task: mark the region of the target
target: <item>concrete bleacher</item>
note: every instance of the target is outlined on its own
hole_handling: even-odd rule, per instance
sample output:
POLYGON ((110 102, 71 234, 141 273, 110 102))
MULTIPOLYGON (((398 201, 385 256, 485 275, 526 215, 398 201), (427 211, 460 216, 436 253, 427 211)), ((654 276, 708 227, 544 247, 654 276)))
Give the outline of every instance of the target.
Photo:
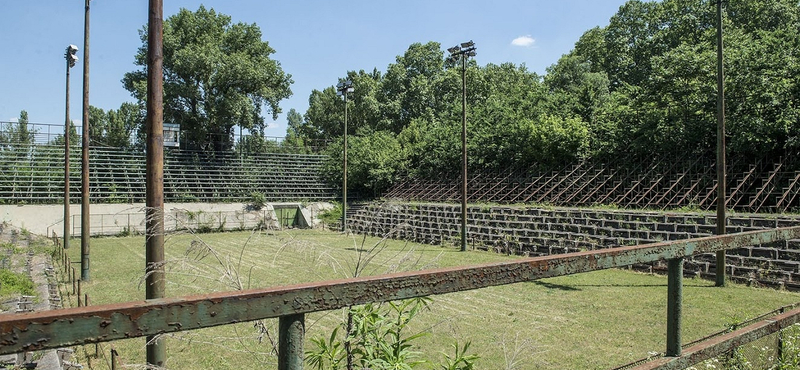
MULTIPOLYGON (((473 248, 493 250, 500 253, 536 256, 694 238, 713 235, 716 229, 716 215, 700 213, 638 212, 629 211, 561 208, 547 208, 524 206, 470 206, 467 213, 468 244, 473 248)), ((451 204, 427 203, 374 203, 350 218, 350 227, 357 233, 389 237, 436 245, 455 246, 460 242, 460 206, 451 204)), ((733 279, 745 282, 781 286, 800 290, 800 239, 783 242, 752 246, 728 252, 726 270, 733 279)), ((733 233, 770 228, 800 225, 800 216, 769 216, 750 214, 737 214, 727 218, 727 233, 733 233)), ((685 270, 687 274, 708 277, 713 276, 716 270, 715 255, 700 255, 687 260, 685 270)), ((657 264, 637 267, 649 271, 667 268, 657 264)))
MULTIPOLYGON (((320 179, 320 170, 325 157, 318 155, 271 153, 240 155, 236 153, 210 153, 194 151, 169 150, 164 153, 164 191, 165 201, 173 202, 190 201, 222 201, 241 202, 249 200, 253 192, 264 194, 266 201, 316 201, 334 199, 337 191, 320 179)), ((64 170, 64 148, 57 146, 35 145, 21 148, 0 150, 0 193, 5 202, 13 204, 63 202, 64 170)), ((146 163, 143 152, 113 148, 92 147, 90 151, 90 201, 97 203, 123 203, 142 202, 145 198, 146 163)), ((70 151, 70 195, 73 201, 80 200, 81 184, 81 149, 76 147, 70 151)))

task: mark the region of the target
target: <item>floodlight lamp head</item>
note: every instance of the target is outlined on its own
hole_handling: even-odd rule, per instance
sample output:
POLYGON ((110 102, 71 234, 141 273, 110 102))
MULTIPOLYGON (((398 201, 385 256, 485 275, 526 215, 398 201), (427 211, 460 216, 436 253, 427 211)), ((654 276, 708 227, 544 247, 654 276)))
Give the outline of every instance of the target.
POLYGON ((466 54, 470 57, 472 57, 476 56, 476 52, 474 51, 470 51, 470 52, 466 54))
POLYGON ((348 93, 354 92, 354 88, 351 86, 347 88, 346 91, 348 93))
POLYGON ((79 49, 78 48, 76 45, 72 44, 70 44, 67 49, 67 52, 70 54, 75 55, 79 49))
POLYGON ((67 53, 66 55, 66 59, 69 67, 74 67, 77 61, 78 61, 78 57, 77 56, 73 54, 67 53))
POLYGON ((474 43, 471 39, 470 41, 462 43, 461 42, 461 47, 464 48, 469 48, 475 45, 474 44, 474 43))
POLYGON ((338 90, 341 90, 343 87, 344 86, 344 82, 338 82, 336 86, 338 90))
POLYGON ((352 86, 352 80, 348 80, 350 79, 346 80, 344 84, 349 87, 350 86, 352 86))
POLYGON ((458 46, 453 46, 455 47, 448 48, 447 51, 452 54, 457 53, 460 49, 460 47, 458 46))

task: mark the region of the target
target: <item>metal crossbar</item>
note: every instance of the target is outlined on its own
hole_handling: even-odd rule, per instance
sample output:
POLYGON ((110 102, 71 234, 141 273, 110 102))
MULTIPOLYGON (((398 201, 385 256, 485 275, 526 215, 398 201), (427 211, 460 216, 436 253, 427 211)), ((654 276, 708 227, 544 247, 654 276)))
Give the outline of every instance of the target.
MULTIPOLYGON (((758 244, 800 238, 800 226, 669 242, 522 259, 506 262, 429 270, 244 291, 218 293, 29 313, 0 315, 0 355, 154 335, 276 317, 282 321, 280 338, 297 344, 300 325, 295 325, 306 314, 373 302, 382 302, 463 291, 663 260, 677 266, 683 257, 758 244)), ((680 353, 680 290, 669 289, 669 305, 677 307, 678 319, 668 319, 668 338, 677 338, 677 343, 667 343, 668 353, 677 346, 680 353)), ((682 275, 678 269, 670 269, 670 286, 680 287, 682 275)), ((288 353, 279 353, 279 357, 292 355, 288 353)))

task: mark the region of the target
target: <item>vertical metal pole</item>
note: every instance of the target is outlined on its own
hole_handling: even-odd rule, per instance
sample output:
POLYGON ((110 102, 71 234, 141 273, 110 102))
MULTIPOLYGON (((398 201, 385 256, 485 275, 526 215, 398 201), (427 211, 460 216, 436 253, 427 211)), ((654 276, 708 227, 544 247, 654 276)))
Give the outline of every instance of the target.
POLYGON ((683 264, 683 258, 668 259, 668 291, 667 314, 667 341, 666 356, 674 357, 681 355, 681 332, 682 294, 683 264))
POLYGON ((83 107, 82 130, 82 180, 81 233, 81 279, 85 281, 90 281, 90 264, 89 260, 90 248, 90 227, 89 223, 90 219, 89 198, 89 38, 90 0, 85 0, 85 17, 84 32, 83 61, 83 107))
POLYGON ((80 307, 82 306, 81 280, 79 278, 77 281, 77 290, 76 294, 77 298, 77 306, 80 307))
POLYGON ((281 316, 279 319, 279 347, 278 352, 279 370, 302 370, 304 357, 303 345, 305 328, 304 323, 304 314, 294 314, 296 315, 281 316))
MULTIPOLYGON (((717 235, 722 235, 726 233, 726 153, 724 102, 724 83, 723 50, 722 0, 717 0, 717 7, 717 115, 717 181, 718 185, 717 189, 717 218, 716 231, 717 235)), ((724 286, 726 278, 726 250, 716 252, 716 273, 715 286, 724 286)))
MULTIPOLYGON (((779 330, 778 333, 778 337, 777 350, 776 357, 779 361, 783 361, 784 359, 784 334, 783 336, 784 330, 779 330)), ((781 307, 780 312, 782 315, 785 311, 785 307, 781 307)))
POLYGON ((467 57, 466 53, 461 55, 462 63, 462 131, 461 135, 462 147, 462 183, 461 196, 462 200, 461 219, 461 251, 467 251, 467 228, 466 224, 467 216, 467 164, 466 119, 466 61, 467 57))
POLYGON ((347 221, 346 217, 347 207, 347 150, 348 149, 347 132, 348 125, 347 124, 347 96, 348 94, 346 90, 347 88, 345 85, 345 91, 343 92, 345 109, 344 112, 344 137, 343 160, 343 190, 342 213, 342 232, 347 233, 347 221))
POLYGON ((64 239, 64 249, 68 249, 70 245, 70 241, 69 241, 71 233, 70 226, 70 210, 69 206, 70 202, 69 161, 70 155, 69 151, 70 141, 70 127, 69 102, 70 62, 69 57, 67 54, 66 75, 66 112, 64 136, 65 159, 64 170, 64 229, 63 233, 64 239))
MULTIPOLYGON (((146 106, 147 110, 146 127, 147 132, 146 169, 146 299, 154 299, 163 298, 165 294, 164 244, 163 185, 163 25, 163 0, 149 0, 148 35, 147 99, 146 106)), ((165 344, 155 336, 147 336, 147 364, 160 368, 164 366, 166 358, 165 344)))
POLYGON ((117 360, 118 353, 117 352, 115 349, 111 349, 111 368, 112 370, 116 370, 117 368, 116 364, 117 360))

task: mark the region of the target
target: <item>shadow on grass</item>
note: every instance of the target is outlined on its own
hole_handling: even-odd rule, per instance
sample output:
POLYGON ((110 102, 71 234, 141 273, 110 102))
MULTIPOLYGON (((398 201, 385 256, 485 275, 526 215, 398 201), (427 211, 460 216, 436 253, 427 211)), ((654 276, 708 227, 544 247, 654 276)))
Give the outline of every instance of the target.
POLYGON ((549 283, 539 280, 535 280, 537 281, 533 281, 533 283, 539 286, 549 289, 561 290, 566 291, 581 291, 581 289, 575 287, 570 285, 565 285, 549 283))

